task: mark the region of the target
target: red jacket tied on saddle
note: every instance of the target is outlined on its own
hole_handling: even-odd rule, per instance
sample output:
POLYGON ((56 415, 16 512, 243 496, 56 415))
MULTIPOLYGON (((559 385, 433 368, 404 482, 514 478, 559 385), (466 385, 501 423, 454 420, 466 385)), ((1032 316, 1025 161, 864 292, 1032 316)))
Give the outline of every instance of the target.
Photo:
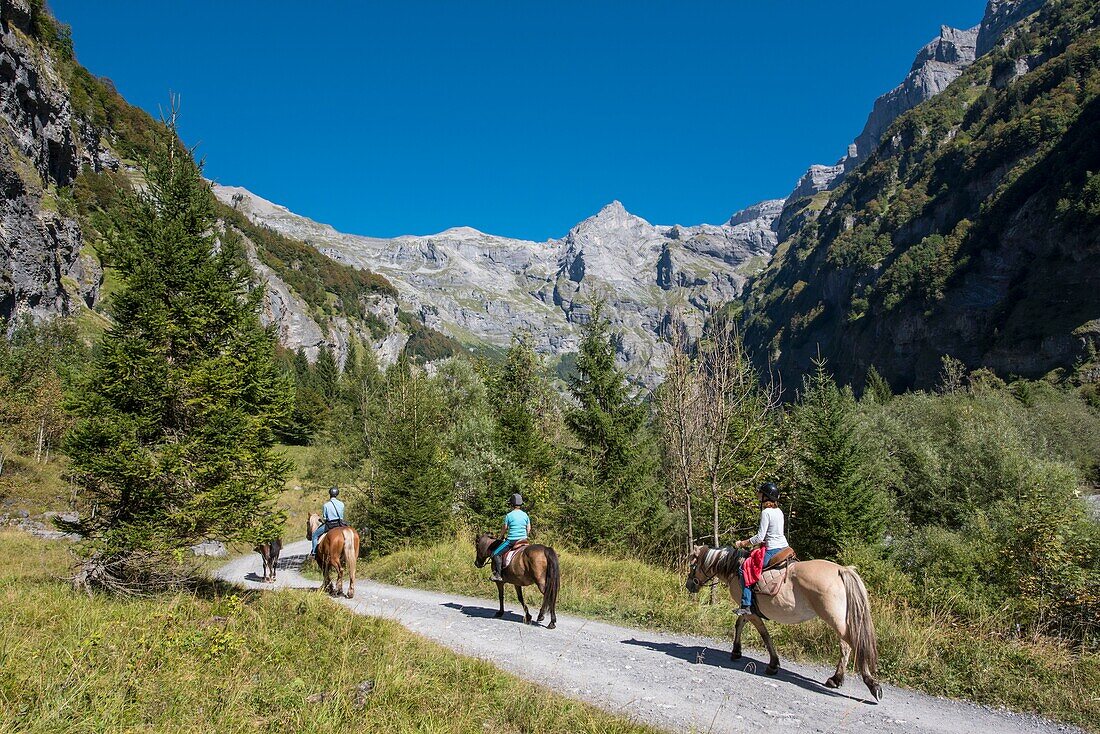
POLYGON ((742 565, 742 574, 744 585, 749 588, 758 581, 762 574, 764 558, 766 551, 765 546, 759 546, 752 551, 742 565))

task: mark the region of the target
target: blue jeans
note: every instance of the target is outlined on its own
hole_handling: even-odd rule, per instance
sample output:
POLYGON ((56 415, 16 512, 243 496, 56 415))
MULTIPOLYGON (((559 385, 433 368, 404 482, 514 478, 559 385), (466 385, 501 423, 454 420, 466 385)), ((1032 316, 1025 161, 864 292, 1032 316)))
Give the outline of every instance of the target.
POLYGON ((500 543, 496 549, 492 552, 491 556, 495 556, 500 555, 503 553, 513 545, 515 541, 511 540, 505 540, 500 543))
MULTIPOLYGON (((752 589, 744 584, 743 574, 742 579, 743 590, 741 600, 741 606, 746 607, 750 606, 752 601, 752 589)), ((768 563, 782 548, 777 548, 775 549, 767 549, 764 555, 763 566, 766 567, 768 563)))
POLYGON ((312 546, 311 555, 315 553, 320 539, 327 529, 327 524, 323 521, 314 532, 312 538, 312 546))

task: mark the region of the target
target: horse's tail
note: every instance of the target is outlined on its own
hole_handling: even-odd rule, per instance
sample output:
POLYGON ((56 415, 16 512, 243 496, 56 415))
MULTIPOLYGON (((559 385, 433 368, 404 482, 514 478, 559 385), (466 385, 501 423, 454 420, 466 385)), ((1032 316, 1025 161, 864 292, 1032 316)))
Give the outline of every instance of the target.
POLYGON ((553 548, 547 547, 545 551, 547 563, 547 576, 545 584, 546 591, 545 596, 548 610, 556 610, 556 602, 560 585, 560 569, 558 556, 556 552, 553 548))
POLYGON ((840 567, 839 572, 844 584, 846 596, 846 626, 854 658, 854 668, 862 674, 875 675, 878 664, 876 635, 871 613, 869 599, 864 583, 854 567, 840 567))
POLYGON ((359 539, 358 534, 353 528, 349 528, 344 533, 344 542, 343 553, 345 566, 347 569, 351 582, 354 584, 356 563, 359 551, 359 539))

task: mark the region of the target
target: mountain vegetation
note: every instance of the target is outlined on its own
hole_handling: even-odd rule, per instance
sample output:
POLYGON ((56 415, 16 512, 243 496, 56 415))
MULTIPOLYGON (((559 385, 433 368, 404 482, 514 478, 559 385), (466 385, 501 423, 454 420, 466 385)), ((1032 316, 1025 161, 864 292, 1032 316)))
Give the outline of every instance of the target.
POLYGON ((804 223, 782 241, 770 266, 753 284, 745 308, 745 339, 759 358, 771 361, 792 386, 821 352, 842 382, 860 389, 871 366, 897 389, 934 387, 944 353, 972 368, 989 367, 1002 376, 1041 377, 1053 370, 1073 371, 1099 339, 1096 273, 1100 272, 1100 223, 1095 202, 1100 158, 1100 9, 1085 0, 1051 0, 966 70, 941 93, 894 121, 877 150, 835 190, 804 201, 804 223))

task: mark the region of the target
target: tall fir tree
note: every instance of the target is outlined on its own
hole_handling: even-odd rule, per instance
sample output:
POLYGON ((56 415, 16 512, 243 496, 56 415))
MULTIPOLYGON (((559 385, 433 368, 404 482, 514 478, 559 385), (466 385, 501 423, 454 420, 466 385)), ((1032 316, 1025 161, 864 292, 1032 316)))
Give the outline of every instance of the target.
POLYGON ((656 477, 658 451, 647 427, 647 407, 631 393, 625 374, 616 367, 614 340, 608 320, 602 316, 602 305, 597 305, 584 328, 575 373, 570 382, 570 391, 577 405, 566 413, 566 422, 579 444, 575 452, 576 472, 572 482, 569 506, 563 509, 564 520, 583 545, 609 545, 633 551, 649 551, 666 536, 671 520, 656 477))
POLYGON ((72 471, 80 487, 78 520, 72 527, 81 534, 77 586, 118 591, 145 590, 180 578, 178 559, 186 548, 202 539, 255 540, 278 532, 283 520, 273 504, 289 466, 273 449, 274 428, 289 406, 289 388, 274 364, 275 337, 260 326, 258 312, 263 290, 250 290, 251 276, 239 240, 229 232, 219 237, 212 194, 191 154, 179 144, 172 120, 158 137, 144 168, 145 189, 120 193, 120 208, 105 227, 106 256, 125 284, 111 299, 112 326, 108 330, 88 376, 74 402, 79 421, 66 440, 72 471))
POLYGON ((815 371, 805 379, 799 402, 792 411, 796 435, 796 460, 799 478, 792 500, 791 534, 793 543, 801 553, 813 558, 836 557, 848 546, 877 542, 880 538, 885 520, 885 495, 874 483, 869 475, 869 458, 863 442, 853 432, 855 401, 850 389, 839 387, 827 371, 823 360, 815 361, 815 371))
MULTIPOLYGON (((563 498, 556 496, 561 480, 561 457, 552 440, 553 422, 558 419, 549 387, 542 375, 542 366, 537 355, 522 336, 515 336, 502 365, 495 375, 492 384, 491 396, 496 415, 496 442, 504 454, 517 469, 517 485, 514 489, 524 495, 528 510, 536 514, 543 528, 557 525, 557 506, 563 498)), ((502 505, 502 500, 497 500, 494 509, 502 505)))
POLYGON ((326 344, 322 344, 318 351, 318 356, 314 368, 316 386, 329 405, 339 397, 340 369, 332 349, 326 344))
POLYGON ((447 473, 442 450, 443 407, 438 392, 425 375, 416 373, 405 355, 387 371, 381 419, 371 430, 369 448, 376 470, 374 494, 367 513, 373 548, 382 553, 392 551, 404 543, 438 540, 451 530, 452 483, 447 473))

